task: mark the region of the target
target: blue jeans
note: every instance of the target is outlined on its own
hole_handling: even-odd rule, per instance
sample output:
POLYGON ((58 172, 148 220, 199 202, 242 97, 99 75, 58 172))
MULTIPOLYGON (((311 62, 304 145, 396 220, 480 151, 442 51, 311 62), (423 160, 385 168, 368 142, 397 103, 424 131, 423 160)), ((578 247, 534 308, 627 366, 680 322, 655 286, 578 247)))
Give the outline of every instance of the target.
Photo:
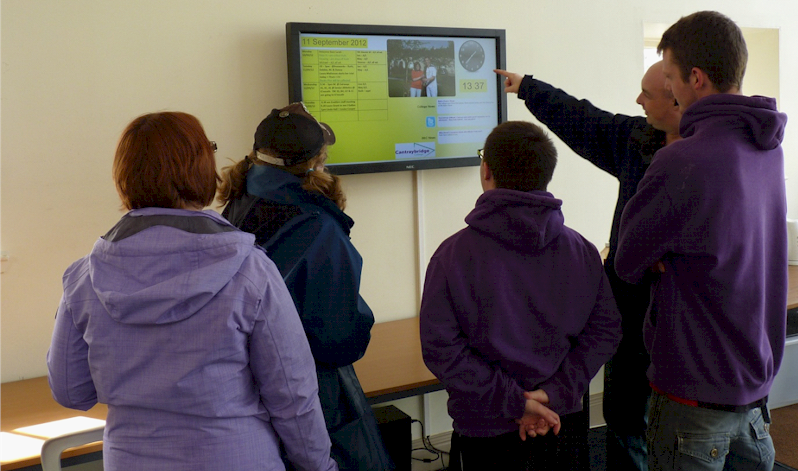
POLYGON ((652 393, 649 410, 649 423, 647 433, 649 471, 677 470, 682 471, 771 471, 774 465, 775 452, 762 409, 756 408, 744 413, 729 412, 680 404, 659 393, 652 393))

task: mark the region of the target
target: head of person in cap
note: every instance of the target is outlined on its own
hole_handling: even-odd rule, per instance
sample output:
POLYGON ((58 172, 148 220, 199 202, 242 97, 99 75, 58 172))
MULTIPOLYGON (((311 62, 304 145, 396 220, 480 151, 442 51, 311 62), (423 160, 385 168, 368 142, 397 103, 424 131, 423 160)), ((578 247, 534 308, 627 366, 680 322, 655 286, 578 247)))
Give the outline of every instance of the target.
POLYGON ((330 126, 317 120, 309 112, 303 103, 296 102, 280 109, 273 109, 269 115, 261 121, 256 130, 252 150, 245 158, 233 165, 223 169, 217 200, 224 205, 247 194, 247 176, 253 166, 262 165, 273 167, 293 175, 298 178, 302 188, 308 191, 321 194, 334 202, 342 211, 345 207, 346 198, 341 188, 340 178, 326 171, 327 147, 335 143, 335 135, 330 126))

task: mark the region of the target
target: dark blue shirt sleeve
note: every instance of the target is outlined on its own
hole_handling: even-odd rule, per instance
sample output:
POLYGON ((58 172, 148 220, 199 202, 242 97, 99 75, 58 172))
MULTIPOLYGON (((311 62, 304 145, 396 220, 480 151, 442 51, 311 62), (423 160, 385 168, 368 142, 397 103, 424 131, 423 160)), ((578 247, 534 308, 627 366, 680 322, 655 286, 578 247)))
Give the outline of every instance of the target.
POLYGON ((625 163, 621 161, 629 152, 625 149, 629 144, 629 138, 635 127, 641 126, 641 117, 632 117, 620 114, 613 114, 598 108, 587 100, 579 100, 563 91, 529 76, 524 76, 517 96, 524 100, 528 109, 539 121, 545 125, 576 153, 615 177, 619 177, 625 163))

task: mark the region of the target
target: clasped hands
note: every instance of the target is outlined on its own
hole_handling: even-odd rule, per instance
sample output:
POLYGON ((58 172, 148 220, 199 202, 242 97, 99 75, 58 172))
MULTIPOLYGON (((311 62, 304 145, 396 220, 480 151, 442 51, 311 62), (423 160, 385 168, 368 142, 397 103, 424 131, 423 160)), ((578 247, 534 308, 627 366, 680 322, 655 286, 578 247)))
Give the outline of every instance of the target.
POLYGON ((515 422, 519 424, 519 434, 521 439, 525 441, 527 437, 535 437, 539 435, 546 435, 552 428, 555 435, 559 433, 561 425, 559 416, 543 404, 548 404, 549 400, 547 393, 541 389, 524 392, 524 396, 526 400, 525 409, 523 416, 515 422))

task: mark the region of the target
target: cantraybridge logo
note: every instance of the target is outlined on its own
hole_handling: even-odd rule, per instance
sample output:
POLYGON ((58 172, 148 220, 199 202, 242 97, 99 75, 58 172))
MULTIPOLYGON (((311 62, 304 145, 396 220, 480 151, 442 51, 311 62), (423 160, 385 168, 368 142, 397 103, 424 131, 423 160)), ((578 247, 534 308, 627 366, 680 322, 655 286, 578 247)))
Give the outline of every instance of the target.
POLYGON ((397 159, 428 157, 435 157, 435 142, 425 142, 423 143, 399 143, 395 144, 395 154, 397 159))

